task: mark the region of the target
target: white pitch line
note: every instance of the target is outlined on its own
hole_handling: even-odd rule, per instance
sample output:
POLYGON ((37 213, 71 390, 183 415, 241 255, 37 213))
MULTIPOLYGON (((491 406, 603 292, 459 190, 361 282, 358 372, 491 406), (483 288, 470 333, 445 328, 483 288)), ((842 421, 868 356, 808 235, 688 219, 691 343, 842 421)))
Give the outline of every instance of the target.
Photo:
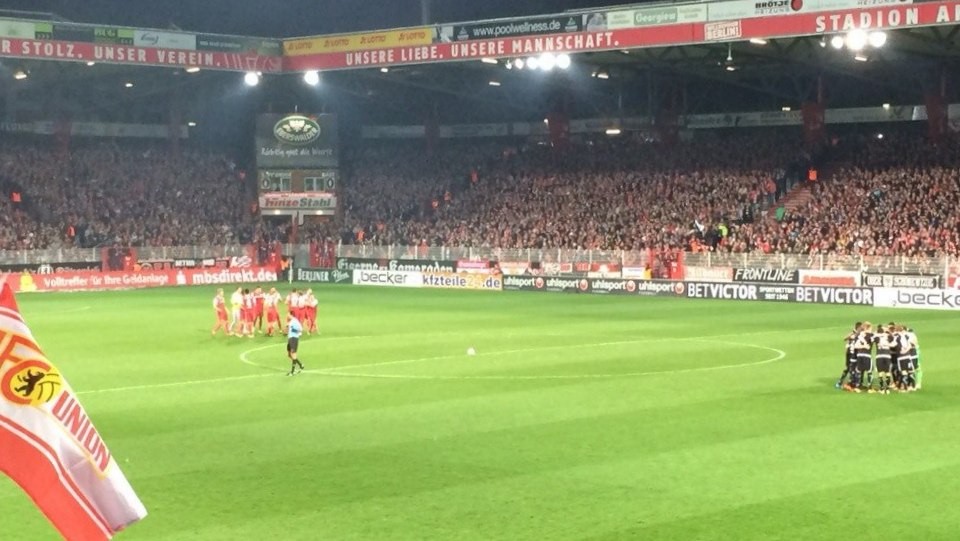
POLYGON ((112 388, 93 390, 79 391, 75 393, 79 395, 96 394, 141 390, 185 386, 212 383, 232 381, 267 377, 274 374, 251 374, 207 379, 155 384, 149 384, 112 388))
MULTIPOLYGON (((530 375, 419 375, 355 373, 335 371, 340 369, 325 369, 307 372, 318 375, 357 378, 389 379, 430 380, 567 380, 607 379, 637 377, 653 375, 670 375, 688 373, 714 371, 759 366, 776 362, 781 360, 787 356, 786 352, 776 348, 746 343, 725 342, 699 339, 688 340, 734 345, 771 351, 777 354, 773 357, 760 361, 708 367, 692 368, 658 371, 609 374, 530 375)), ((601 344, 586 344, 581 347, 597 347, 601 344)), ((488 355, 507 354, 511 351, 503 351, 498 353, 491 353, 488 355)), ((396 363, 381 363, 367 366, 376 366, 396 363)), ((651 342, 639 340, 625 343, 651 342)), ((417 362, 417 360, 409 360, 404 362, 417 362)), ((528 349, 523 351, 528 352, 534 350, 528 349)))
MULTIPOLYGON (((251 379, 274 376, 275 372, 267 374, 254 374, 156 384, 148 384, 124 387, 80 391, 76 394, 97 394, 173 387, 251 379)), ((460 357, 460 355, 447 355, 443 356, 354 365, 315 370, 307 370, 303 373, 347 377, 374 377, 399 379, 397 375, 364 376, 353 373, 338 374, 336 371, 358 368, 424 362, 460 357)), ((247 365, 276 372, 286 372, 285 368, 274 367, 255 363, 249 359, 249 354, 285 344, 285 342, 277 342, 256 347, 240 353, 240 361, 247 365)), ((561 349, 579 347, 602 347, 595 343, 564 346, 548 346, 544 348, 533 348, 482 353, 477 356, 518 353, 543 350, 547 348, 554 349, 561 349)), ((324 342, 336 340, 349 340, 375 338, 388 338, 392 336, 425 336, 418 333, 403 333, 391 335, 361 335, 325 338, 324 342)), ((776 330, 735 333, 688 338, 683 340, 708 340, 714 337, 758 335, 782 331, 776 330)), ((638 343, 645 342, 678 340, 679 338, 651 339, 602 343, 608 345, 638 343)), ((701 369, 682 369, 678 371, 657 373, 682 373, 686 371, 702 371, 741 367, 740 364, 726 367, 709 367, 701 369)), ((808 332, 846 328, 837 326, 816 328, 796 329, 800 332, 808 332)), ((785 356, 785 352, 764 346, 755 346, 775 351, 785 356)), ((552 379, 568 379, 573 376, 553 376, 552 379)), ((784 357, 779 357, 763 363, 776 362, 784 357)), ((432 333, 436 335, 458 334, 460 333, 432 333)), ((512 376, 518 379, 529 379, 522 376, 512 376)), ((741 366, 752 366, 758 363, 749 363, 741 366)), ((409 379, 417 379, 411 376, 403 376, 409 379)), ((655 373, 647 372, 642 375, 650 375, 655 373)), ((616 377, 626 377, 623 373, 616 377)), ((585 378, 590 376, 574 376, 585 378)), ((487 378, 494 379, 495 375, 487 378)))

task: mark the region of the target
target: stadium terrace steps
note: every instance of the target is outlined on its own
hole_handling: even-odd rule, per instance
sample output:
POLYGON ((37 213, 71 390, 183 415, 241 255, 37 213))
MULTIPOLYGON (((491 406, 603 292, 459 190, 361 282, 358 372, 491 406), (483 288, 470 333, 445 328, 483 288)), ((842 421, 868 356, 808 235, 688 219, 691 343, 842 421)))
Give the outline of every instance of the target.
MULTIPOLYGON (((800 183, 791 190, 782 198, 778 201, 775 208, 784 207, 786 211, 785 215, 788 216, 796 210, 806 204, 813 196, 811 188, 808 183, 800 183)), ((777 220, 775 212, 768 214, 768 220, 772 222, 777 220)))

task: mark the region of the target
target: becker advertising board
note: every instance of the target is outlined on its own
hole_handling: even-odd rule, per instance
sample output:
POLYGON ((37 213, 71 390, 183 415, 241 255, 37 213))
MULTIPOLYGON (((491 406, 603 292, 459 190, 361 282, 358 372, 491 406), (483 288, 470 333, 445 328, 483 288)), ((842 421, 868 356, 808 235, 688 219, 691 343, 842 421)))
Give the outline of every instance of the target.
POLYGON ((936 310, 960 310, 960 290, 927 289, 915 288, 874 288, 875 294, 875 306, 886 308, 929 309, 936 310))
POLYGON ((460 272, 424 271, 397 271, 373 269, 360 269, 352 271, 353 284, 384 287, 425 288, 471 290, 499 291, 503 290, 503 279, 496 275, 484 275, 460 272))
POLYGON ((53 274, 16 273, 4 275, 3 279, 17 292, 82 291, 93 291, 172 286, 250 284, 278 282, 278 275, 275 269, 264 267, 251 267, 244 269, 183 269, 95 272, 76 271, 53 274))

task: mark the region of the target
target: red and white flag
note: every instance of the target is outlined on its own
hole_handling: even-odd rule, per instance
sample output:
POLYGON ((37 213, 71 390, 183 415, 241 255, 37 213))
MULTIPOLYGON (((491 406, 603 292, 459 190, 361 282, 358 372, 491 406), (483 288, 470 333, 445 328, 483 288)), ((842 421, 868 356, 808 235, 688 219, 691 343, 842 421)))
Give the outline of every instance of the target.
POLYGON ((116 532, 146 516, 146 510, 122 473, 67 382, 45 356, 34 340, 20 313, 11 290, 6 284, 0 284, 0 470, 14 480, 31 498, 39 508, 67 540, 97 541, 111 539, 116 532))

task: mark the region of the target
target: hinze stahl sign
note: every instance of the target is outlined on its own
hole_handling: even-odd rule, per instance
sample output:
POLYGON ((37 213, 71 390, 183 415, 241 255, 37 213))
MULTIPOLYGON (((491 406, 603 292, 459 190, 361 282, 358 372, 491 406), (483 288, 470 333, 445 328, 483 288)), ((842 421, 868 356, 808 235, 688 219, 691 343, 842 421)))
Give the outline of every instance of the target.
POLYGON ((339 161, 337 119, 335 115, 266 114, 258 116, 256 137, 260 211, 265 214, 282 215, 331 215, 336 213, 336 183, 339 161))

